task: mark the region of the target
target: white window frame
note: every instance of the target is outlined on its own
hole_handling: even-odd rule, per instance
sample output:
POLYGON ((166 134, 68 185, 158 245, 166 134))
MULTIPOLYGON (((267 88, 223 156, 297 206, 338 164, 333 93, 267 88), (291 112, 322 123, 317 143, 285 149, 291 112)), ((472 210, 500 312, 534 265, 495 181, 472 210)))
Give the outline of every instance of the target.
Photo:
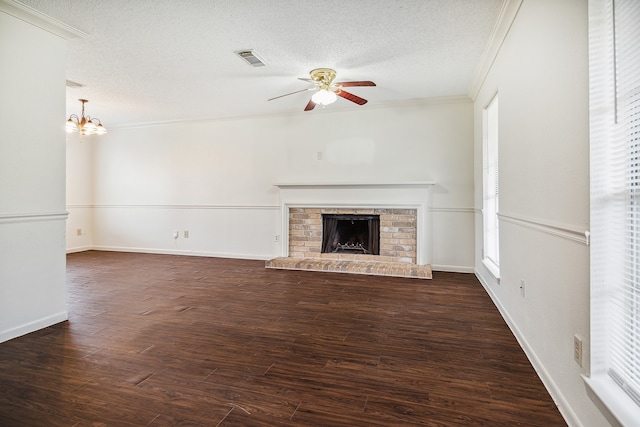
POLYGON ((498 94, 495 94, 483 110, 483 216, 483 244, 482 261, 485 266, 499 282, 500 277, 499 260, 499 220, 498 216, 499 202, 499 169, 498 160, 499 156, 498 117, 499 111, 498 94))
POLYGON ((640 415, 640 214, 638 207, 640 196, 640 71, 640 31, 636 24, 640 16, 640 3, 635 0, 589 0, 590 101, 591 215, 591 367, 589 376, 584 377, 591 395, 608 419, 614 419, 623 426, 637 425, 640 415))

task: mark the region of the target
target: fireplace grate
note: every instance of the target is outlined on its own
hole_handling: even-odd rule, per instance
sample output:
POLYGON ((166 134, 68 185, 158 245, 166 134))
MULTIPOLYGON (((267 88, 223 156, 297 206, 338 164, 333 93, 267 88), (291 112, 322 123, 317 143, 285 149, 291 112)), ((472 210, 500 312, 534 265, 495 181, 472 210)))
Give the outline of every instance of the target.
POLYGON ((344 252, 356 254, 362 254, 379 255, 380 227, 380 215, 338 214, 322 214, 322 221, 323 236, 322 247, 322 253, 337 253, 344 252))

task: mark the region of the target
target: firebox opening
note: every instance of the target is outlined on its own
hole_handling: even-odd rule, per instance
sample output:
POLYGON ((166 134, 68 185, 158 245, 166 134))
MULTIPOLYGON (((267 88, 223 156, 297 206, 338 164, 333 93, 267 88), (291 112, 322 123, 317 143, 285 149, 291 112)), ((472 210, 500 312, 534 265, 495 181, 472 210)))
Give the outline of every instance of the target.
POLYGON ((379 255, 380 227, 380 215, 339 214, 322 214, 322 232, 323 236, 322 245, 322 253, 338 253, 343 252, 357 254, 362 254, 379 255))

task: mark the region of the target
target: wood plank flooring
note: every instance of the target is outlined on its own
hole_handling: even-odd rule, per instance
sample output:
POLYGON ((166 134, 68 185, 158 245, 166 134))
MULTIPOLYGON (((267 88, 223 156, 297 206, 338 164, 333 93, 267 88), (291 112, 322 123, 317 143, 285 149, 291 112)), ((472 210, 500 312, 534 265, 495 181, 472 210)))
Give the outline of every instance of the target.
POLYGON ((0 426, 352 426, 567 426, 518 344, 474 275, 435 272, 432 280, 265 269, 263 261, 89 251, 68 256, 68 302, 70 321, 0 344, 0 426))

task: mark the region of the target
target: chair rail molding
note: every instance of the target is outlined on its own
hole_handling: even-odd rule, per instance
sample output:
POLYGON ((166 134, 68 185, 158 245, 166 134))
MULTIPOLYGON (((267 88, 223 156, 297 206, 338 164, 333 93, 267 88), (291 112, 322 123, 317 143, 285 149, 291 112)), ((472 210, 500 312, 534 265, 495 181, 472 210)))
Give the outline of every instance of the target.
POLYGON ((0 224, 11 223, 20 223, 40 221, 56 221, 60 220, 63 221, 67 219, 69 213, 65 211, 59 212, 45 212, 35 213, 31 212, 27 213, 10 213, 0 214, 0 224))
POLYGON ((511 213, 499 212, 498 217, 500 220, 546 233, 554 236, 563 238, 589 246, 589 238, 590 234, 588 230, 578 228, 580 227, 557 223, 549 221, 532 218, 511 213))

